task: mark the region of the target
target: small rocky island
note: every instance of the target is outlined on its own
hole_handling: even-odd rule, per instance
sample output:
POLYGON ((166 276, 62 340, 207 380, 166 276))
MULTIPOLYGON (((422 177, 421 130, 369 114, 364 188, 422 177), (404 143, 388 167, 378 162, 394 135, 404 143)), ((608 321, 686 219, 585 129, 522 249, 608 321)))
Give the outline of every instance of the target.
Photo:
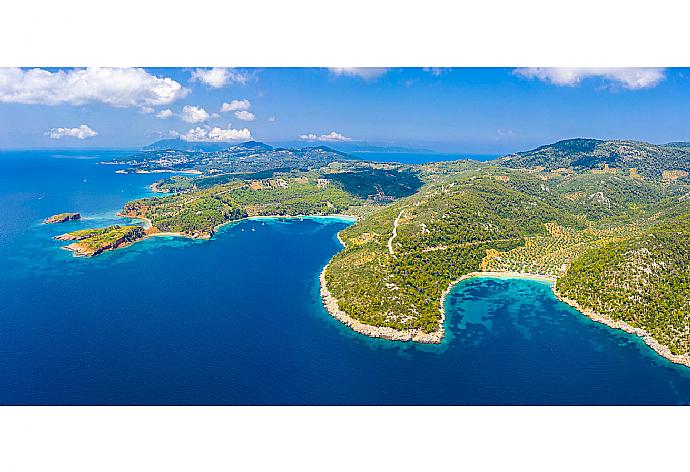
POLYGON ((80 213, 65 212, 63 213, 57 214, 49 217, 44 220, 44 224, 49 224, 60 223, 72 220, 77 220, 81 219, 80 213))
POLYGON ((62 234, 54 238, 61 241, 76 241, 64 247, 73 252, 78 256, 94 256, 108 250, 112 250, 132 243, 144 237, 145 233, 144 229, 139 226, 126 226, 114 225, 103 228, 85 229, 62 234))

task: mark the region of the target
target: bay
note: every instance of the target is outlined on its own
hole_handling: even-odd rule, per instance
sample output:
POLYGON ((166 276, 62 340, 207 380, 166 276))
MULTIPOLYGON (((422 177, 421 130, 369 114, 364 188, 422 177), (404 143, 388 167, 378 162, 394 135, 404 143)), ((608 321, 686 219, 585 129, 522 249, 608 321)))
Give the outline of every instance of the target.
POLYGON ((359 335, 330 317, 320 304, 318 276, 323 266, 341 248, 335 235, 350 222, 324 218, 248 220, 225 226, 208 242, 161 236, 92 258, 75 258, 52 236, 92 225, 130 222, 114 215, 127 200, 152 195, 148 187, 160 174, 116 175, 117 166, 99 165, 98 161, 127 157, 129 151, 30 151, 0 153, 0 404, 141 404, 263 405, 280 404, 459 404, 463 405, 544 404, 690 404, 690 369, 670 363, 653 352, 640 339, 593 322, 554 298, 548 283, 533 280, 476 278, 460 282, 446 298, 447 336, 442 344, 429 346, 372 339, 359 335), (55 225, 41 225, 42 218, 63 211, 81 211, 84 220, 55 225))

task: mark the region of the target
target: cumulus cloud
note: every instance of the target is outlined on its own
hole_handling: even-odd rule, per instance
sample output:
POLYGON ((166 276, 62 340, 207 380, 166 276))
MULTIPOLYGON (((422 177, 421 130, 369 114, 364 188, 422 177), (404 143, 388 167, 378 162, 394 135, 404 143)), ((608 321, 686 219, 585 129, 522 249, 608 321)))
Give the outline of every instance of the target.
POLYGON ((167 119, 173 116, 173 112, 169 109, 165 109, 160 111, 155 115, 157 118, 163 119, 167 119))
POLYGON ((85 124, 83 124, 76 128, 53 128, 46 133, 52 139, 61 139, 65 137, 74 137, 78 139, 83 140, 98 135, 98 133, 85 124))
POLYGON ((335 75, 342 76, 348 76, 357 77, 366 80, 375 80, 382 76, 388 72, 389 68, 384 68, 366 67, 364 68, 329 68, 330 72, 335 75))
POLYGON ((225 112, 243 110, 248 110, 251 106, 250 101, 246 99, 238 100, 234 99, 229 103, 223 103, 220 111, 225 112))
POLYGON ((50 71, 38 68, 26 70, 18 68, 0 68, 0 102, 47 105, 57 105, 64 104, 79 105, 93 103, 100 103, 115 107, 148 107, 169 104, 187 95, 189 91, 171 78, 152 75, 141 68, 92 68, 50 71))
POLYGON ((155 110, 153 107, 143 106, 145 107, 141 107, 140 110, 141 112, 146 114, 150 114, 155 112, 155 110))
POLYGON ((255 116, 254 114, 250 112, 245 110, 240 110, 242 111, 235 111, 234 116, 238 119, 242 120, 243 121, 253 121, 255 120, 255 116))
POLYGON ((193 106, 187 105, 183 107, 182 112, 180 116, 183 120, 189 123, 196 123, 203 122, 209 119, 209 114, 204 108, 193 106))
POLYGON ((201 82, 213 88, 221 88, 230 83, 235 83, 243 85, 249 80, 249 73, 230 68, 221 68, 215 67, 210 69, 206 69, 198 68, 192 72, 191 81, 196 81, 201 82))
POLYGON ((196 127, 183 134, 175 133, 177 136, 186 141, 212 141, 221 142, 243 140, 251 140, 251 133, 247 128, 241 129, 235 129, 229 128, 225 129, 217 127, 209 128, 196 127))
POLYGON ((338 142, 351 141, 352 139, 343 135, 343 134, 333 131, 327 134, 318 135, 313 133, 299 135, 300 139, 308 141, 317 141, 334 142, 338 142))
POLYGON ((573 87, 578 85, 584 80, 590 78, 598 78, 614 85, 619 85, 627 89, 634 90, 654 87, 665 79, 665 70, 661 68, 519 68, 512 71, 515 75, 529 79, 533 78, 559 86, 566 86, 573 87))

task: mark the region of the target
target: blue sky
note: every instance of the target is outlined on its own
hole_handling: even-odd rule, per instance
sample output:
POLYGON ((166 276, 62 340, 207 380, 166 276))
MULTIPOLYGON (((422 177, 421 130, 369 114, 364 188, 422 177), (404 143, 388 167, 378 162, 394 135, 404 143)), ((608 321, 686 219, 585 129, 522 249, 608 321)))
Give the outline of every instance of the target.
POLYGON ((690 139, 690 71, 682 69, 558 69, 467 68, 445 69, 400 68, 382 69, 205 69, 189 68, 167 69, 135 69, 0 69, 0 148, 137 148, 159 139, 178 136, 190 140, 221 140, 236 142, 252 139, 273 143, 400 145, 461 153, 509 153, 566 138, 581 137, 643 140, 658 143, 690 139))

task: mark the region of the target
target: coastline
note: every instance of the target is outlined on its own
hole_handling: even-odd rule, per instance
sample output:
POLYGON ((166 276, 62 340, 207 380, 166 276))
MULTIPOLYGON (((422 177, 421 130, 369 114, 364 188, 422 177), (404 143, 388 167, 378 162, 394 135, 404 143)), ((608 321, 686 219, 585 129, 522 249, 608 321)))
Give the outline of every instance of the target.
POLYGON ((595 322, 603 324, 612 329, 619 329, 627 333, 635 335, 639 337, 652 349, 659 355, 674 363, 690 367, 690 355, 681 355, 673 354, 668 347, 662 344, 654 338, 646 331, 640 328, 636 328, 620 320, 615 320, 611 317, 600 314, 591 309, 582 307, 579 303, 560 294, 556 288, 556 277, 527 273, 504 271, 506 272, 474 272, 467 274, 450 284, 443 293, 441 300, 441 309, 443 313, 443 317, 445 320, 445 313, 444 304, 446 296, 450 293, 452 287, 463 280, 475 277, 520 278, 532 279, 551 282, 551 289, 556 298, 560 301, 569 305, 588 318, 595 322))
MULTIPOLYGON (((125 215, 118 211, 115 216, 129 219, 142 220, 144 223, 143 227, 146 232, 144 236, 138 241, 153 237, 163 236, 178 237, 193 239, 209 239, 221 228, 230 224, 235 224, 245 220, 258 220, 281 219, 305 219, 309 218, 316 219, 337 219, 350 221, 352 222, 357 221, 358 217, 354 215, 340 214, 316 215, 271 215, 253 216, 227 221, 215 226, 211 235, 205 236, 200 236, 196 237, 178 232, 169 232, 151 231, 153 227, 151 220, 145 217, 139 216, 133 216, 125 215)), ((344 247, 344 244, 338 233, 337 238, 344 247)), ((138 242, 134 240, 132 243, 138 242)))
MULTIPOLYGON (((333 317, 354 331, 370 337, 385 339, 393 341, 412 342, 417 342, 423 344, 440 344, 444 338, 445 332, 444 324, 445 320, 445 311, 442 309, 441 319, 439 323, 439 329, 431 333, 427 333, 422 330, 399 330, 389 327, 379 327, 366 324, 359 321, 348 315, 339 308, 337 298, 334 297, 328 289, 325 274, 333 258, 331 258, 328 263, 324 266, 320 274, 320 293, 323 305, 327 312, 333 317)), ((346 244, 337 232, 336 236, 341 245, 346 249, 346 244)), ((342 215, 352 217, 356 221, 357 217, 350 215, 342 215)))
POLYGON ((421 330, 399 330, 389 327, 379 327, 366 324, 359 321, 351 317, 339 309, 337 300, 328 290, 325 278, 325 273, 330 262, 322 269, 320 276, 320 293, 324 307, 331 316, 358 333, 374 338, 380 338, 395 341, 401 341, 406 342, 410 341, 425 344, 440 344, 445 334, 442 320, 440 329, 431 333, 427 333, 421 330))
MULTIPOLYGON (((324 307, 330 315, 358 333, 377 338, 381 338, 394 341, 413 342, 424 344, 440 344, 445 336, 445 328, 446 312, 444 306, 445 298, 456 284, 467 279, 480 276, 493 277, 520 278, 528 278, 553 282, 555 278, 536 274, 531 274, 512 272, 475 272, 469 273, 450 283, 441 296, 439 306, 441 315, 438 324, 438 328, 435 332, 427 333, 421 330, 399 330, 389 327, 379 327, 366 324, 351 317, 339 309, 337 300, 328 289, 325 277, 325 273, 331 261, 330 260, 322 270, 320 276, 320 292, 324 307)), ((344 243, 338 234, 338 239, 345 248, 344 243)))
POLYGON ((676 364, 683 365, 690 368, 690 355, 686 354, 685 355, 673 354, 667 346, 662 344, 657 340, 648 332, 641 328, 636 328, 621 320, 616 320, 608 316, 600 314, 589 308, 582 307, 577 301, 567 298, 558 292, 554 283, 552 290, 557 299, 569 305, 593 321, 603 324, 612 329, 618 329, 637 336, 641 338, 647 346, 653 350, 659 355, 676 364))
MULTIPOLYGON (((193 169, 187 170, 178 170, 156 169, 153 170, 135 169, 131 171, 127 169, 120 169, 114 172, 120 174, 151 174, 166 173, 181 174, 198 175, 202 175, 202 172, 193 169)), ((129 165, 117 162, 102 162, 98 164, 113 165, 129 165)))
POLYGON ((454 286, 465 280, 476 277, 499 278, 519 278, 537 280, 550 283, 552 292, 558 300, 574 308, 583 315, 595 322, 603 324, 612 329, 618 329, 641 338, 645 344, 657 354, 673 363, 690 367, 690 355, 683 355, 673 354, 668 347, 662 344, 649 333, 643 329, 634 327, 623 321, 614 319, 596 312, 591 309, 583 307, 577 302, 560 294, 556 288, 556 277, 537 274, 505 271, 501 272, 471 272, 450 283, 442 293, 439 306, 441 313, 438 330, 432 333, 420 333, 415 330, 403 331, 390 328, 370 326, 354 319, 340 310, 336 298, 332 296, 326 285, 325 274, 330 262, 323 269, 320 274, 321 296, 326 311, 332 316, 355 331, 368 336, 396 341, 407 341, 436 344, 441 342, 445 334, 444 326, 446 315, 444 304, 446 298, 454 286))
MULTIPOLYGON (((308 219, 306 218, 315 219, 338 219, 350 221, 356 221, 359 217, 354 215, 342 214, 329 214, 323 215, 314 214, 310 215, 267 215, 251 216, 242 219, 252 220, 273 219, 308 219)), ((232 220, 235 221, 241 221, 239 220, 232 220)))
MULTIPOLYGON (((214 227, 213 231, 216 232, 221 228, 227 225, 239 222, 245 220, 252 220, 256 221, 278 219, 320 219, 318 218, 327 219, 339 219, 355 222, 359 217, 354 215, 340 214, 328 214, 326 215, 265 215, 249 216, 234 220, 229 220, 214 227)), ((339 235, 338 238, 340 240, 339 235)))

